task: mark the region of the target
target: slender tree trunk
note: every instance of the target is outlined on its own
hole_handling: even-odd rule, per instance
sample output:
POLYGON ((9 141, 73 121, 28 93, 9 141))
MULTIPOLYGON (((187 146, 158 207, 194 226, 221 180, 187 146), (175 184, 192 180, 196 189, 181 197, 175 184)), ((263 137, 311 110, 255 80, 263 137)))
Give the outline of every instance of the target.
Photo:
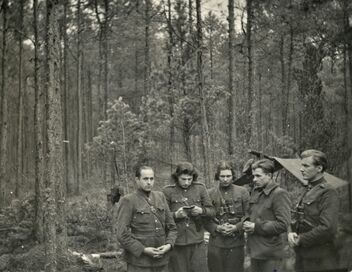
POLYGON ((20 12, 19 35, 19 39, 18 44, 19 48, 18 55, 19 60, 18 65, 18 117, 17 122, 18 126, 17 141, 17 173, 15 191, 15 195, 18 199, 20 193, 19 191, 22 184, 23 168, 23 129, 23 102, 22 79, 22 73, 23 67, 22 56, 23 48, 22 44, 23 38, 22 40, 23 24, 23 4, 24 6, 23 0, 20 0, 20 12))
POLYGON ((252 38, 252 21, 253 17, 252 4, 252 0, 247 0, 247 21, 246 32, 247 50, 248 66, 247 75, 248 79, 247 98, 247 111, 246 109, 248 116, 247 127, 246 132, 247 130, 247 138, 249 144, 253 141, 254 141, 253 136, 253 127, 252 129, 253 121, 255 116, 255 112, 253 112, 254 107, 253 80, 253 73, 252 38))
POLYGON ((259 79, 258 77, 258 109, 259 113, 258 128, 258 146, 259 150, 263 152, 263 138, 262 117, 263 113, 262 104, 262 75, 260 72, 258 75, 259 79))
POLYGON ((78 195, 80 194, 80 189, 82 181, 82 176, 83 172, 82 167, 83 137, 83 116, 82 87, 82 59, 81 30, 82 32, 81 25, 81 0, 78 0, 77 3, 77 105, 78 103, 77 112, 77 143, 77 172, 78 170, 77 176, 75 193, 78 195))
MULTIPOLYGON (((284 116, 284 120, 288 120, 290 115, 289 108, 289 100, 291 91, 292 73, 293 56, 294 48, 293 40, 294 36, 292 22, 290 25, 290 41, 289 50, 288 63, 287 82, 287 92, 285 97, 284 106, 284 113, 283 111, 284 116)), ((295 112, 293 111, 292 111, 293 113, 295 112)))
POLYGON ((228 40, 229 68, 228 66, 229 72, 229 90, 230 96, 228 100, 229 109, 228 110, 229 137, 228 141, 229 145, 229 154, 231 155, 235 154, 235 143, 237 138, 236 117, 236 94, 234 88, 234 80, 233 76, 234 70, 234 63, 233 59, 234 55, 234 48, 233 44, 234 40, 234 0, 228 0, 228 22, 229 26, 228 35, 228 40))
POLYGON ((37 17, 38 0, 33 0, 33 19, 34 41, 34 100, 34 114, 33 118, 34 122, 34 134, 33 132, 35 148, 34 146, 35 158, 34 166, 35 178, 35 206, 34 233, 36 238, 40 243, 44 241, 43 222, 43 209, 42 205, 43 201, 43 198, 42 194, 44 185, 43 184, 43 165, 42 167, 43 157, 42 128, 40 124, 42 121, 41 112, 42 114, 41 101, 42 101, 39 86, 39 78, 38 74, 39 70, 39 56, 38 49, 39 45, 37 17))
POLYGON ((7 90, 7 73, 6 69, 7 57, 7 33, 8 21, 7 23, 8 2, 7 0, 3 0, 1 8, 3 14, 2 35, 2 40, 1 63, 1 90, 0 97, 1 104, 0 127, 1 132, 0 139, 0 195, 0 207, 3 207, 5 203, 5 185, 8 178, 6 173, 7 167, 7 140, 8 128, 7 100, 6 94, 7 90))
POLYGON ((64 178, 66 186, 66 190, 67 194, 70 194, 69 173, 69 138, 68 129, 69 125, 68 120, 68 67, 68 48, 67 25, 67 15, 69 0, 64 0, 64 5, 63 28, 63 104, 63 122, 64 144, 64 166, 65 164, 64 171, 65 171, 64 178))
POLYGON ((284 49, 284 37, 285 36, 281 35, 280 40, 280 54, 281 74, 281 99, 279 103, 279 107, 281 115, 281 118, 278 118, 282 125, 278 128, 282 127, 281 128, 282 135, 286 134, 287 119, 285 115, 287 111, 287 110, 285 106, 286 96, 286 72, 285 68, 284 49))
POLYGON ((105 12, 104 21, 104 45, 103 49, 104 61, 104 113, 105 121, 107 118, 108 98, 109 90, 109 86, 108 82, 109 76, 109 45, 108 41, 109 21, 109 17, 108 19, 109 13, 109 0, 104 0, 104 8, 105 12))
POLYGON ((151 15, 150 17, 151 5, 151 0, 145 0, 145 38, 144 57, 145 57, 144 62, 144 96, 148 96, 150 89, 150 39, 150 23, 151 15))
POLYGON ((203 37, 202 28, 201 5, 201 0, 196 0, 197 27, 197 78, 198 90, 200 98, 201 115, 202 135, 203 150, 204 162, 203 166, 204 168, 204 179, 209 187, 212 181, 211 174, 211 167, 209 150, 210 146, 210 138, 208 124, 206 108, 206 100, 205 102, 206 96, 204 90, 203 65, 203 37))
POLYGON ((171 0, 168 0, 168 22, 167 20, 168 27, 168 31, 169 39, 167 45, 168 53, 167 57, 168 77, 168 97, 169 103, 170 125, 170 140, 169 144, 170 164, 170 172, 174 171, 173 170, 175 148, 174 147, 175 143, 175 139, 174 116, 174 103, 173 78, 172 64, 173 48, 174 43, 173 39, 172 24, 171 10, 172 6, 171 5, 171 0))

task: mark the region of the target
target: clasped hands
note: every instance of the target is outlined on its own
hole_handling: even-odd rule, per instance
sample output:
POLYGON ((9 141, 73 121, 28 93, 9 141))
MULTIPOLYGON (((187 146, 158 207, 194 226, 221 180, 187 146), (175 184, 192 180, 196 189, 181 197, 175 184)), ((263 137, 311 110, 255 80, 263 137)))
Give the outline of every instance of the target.
POLYGON ((236 225, 235 225, 228 223, 223 223, 225 224, 217 225, 216 230, 218 232, 225 236, 229 236, 233 234, 233 233, 238 230, 237 229, 236 225))
POLYGON ((289 234, 288 232, 288 242, 289 246, 293 248, 293 247, 298 246, 299 242, 299 236, 298 234, 294 232, 290 232, 289 234))
POLYGON ((169 244, 165 244, 167 245, 163 245, 157 248, 151 247, 145 247, 143 251, 143 253, 153 258, 162 258, 166 252, 167 253, 171 248, 171 245, 169 244))
POLYGON ((198 206, 194 206, 193 208, 188 211, 185 210, 184 207, 179 208, 175 213, 175 217, 178 218, 184 218, 188 217, 189 213, 192 216, 197 216, 203 214, 203 210, 202 208, 198 206))
POLYGON ((255 223, 249 221, 245 221, 243 224, 243 229, 246 233, 250 234, 254 232, 255 227, 255 223))

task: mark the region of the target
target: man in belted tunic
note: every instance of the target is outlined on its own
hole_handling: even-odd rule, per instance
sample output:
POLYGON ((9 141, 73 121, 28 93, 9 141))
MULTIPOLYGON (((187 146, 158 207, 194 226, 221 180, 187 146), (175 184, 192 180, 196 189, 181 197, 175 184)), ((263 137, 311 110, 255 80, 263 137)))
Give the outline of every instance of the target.
POLYGON ((209 195, 216 212, 216 217, 208 222, 206 229, 210 232, 210 236, 208 248, 208 266, 210 272, 231 272, 235 271, 240 272, 244 272, 244 233, 242 229, 242 221, 247 213, 249 202, 249 194, 246 188, 232 184, 235 174, 231 163, 226 161, 220 161, 217 166, 215 175, 215 179, 218 183, 214 188, 209 189, 209 195))
POLYGON ((288 241, 291 247, 294 247, 296 254, 296 261, 295 268, 297 272, 320 271, 333 270, 337 268, 337 256, 333 241, 337 228, 339 205, 338 195, 334 188, 324 179, 324 172, 327 167, 327 160, 326 156, 323 152, 316 150, 306 150, 301 155, 301 172, 304 179, 308 181, 307 189, 298 203, 294 213, 294 220, 292 226, 293 232, 288 233, 288 241))
POLYGON ((204 184, 197 181, 198 174, 194 166, 188 162, 182 162, 177 165, 175 172, 171 176, 173 184, 164 187, 163 191, 165 195, 171 211, 173 214, 177 227, 178 233, 174 248, 171 254, 169 268, 171 272, 207 272, 206 249, 204 242, 204 232, 203 223, 206 217, 214 217, 215 211, 210 200, 208 193, 204 184))
POLYGON ((173 246, 177 235, 176 226, 174 220, 167 203, 165 197, 162 192, 152 191, 154 180, 154 174, 153 169, 147 166, 143 166, 136 170, 136 179, 137 191, 127 195, 120 199, 115 211, 115 226, 118 240, 125 250, 125 256, 127 263, 127 272, 168 272, 167 268, 169 259, 168 253, 173 246))

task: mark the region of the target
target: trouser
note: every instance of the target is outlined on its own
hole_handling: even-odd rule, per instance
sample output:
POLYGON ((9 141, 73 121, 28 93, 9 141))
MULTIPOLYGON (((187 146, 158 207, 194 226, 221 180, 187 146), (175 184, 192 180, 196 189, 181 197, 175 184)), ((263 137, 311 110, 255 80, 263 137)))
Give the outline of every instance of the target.
POLYGON ((282 269, 282 259, 255 259, 251 258, 251 272, 284 272, 282 269))
POLYGON ((210 272, 244 272, 244 250, 243 246, 232 248, 221 248, 208 245, 208 266, 210 272))
POLYGON ((337 271, 338 266, 338 262, 337 260, 338 258, 336 253, 332 251, 330 254, 324 254, 324 256, 313 258, 306 258, 304 254, 301 254, 297 249, 296 254, 295 271, 298 272, 312 272, 317 271, 321 272, 328 271, 337 271))
POLYGON ((204 242, 198 244, 184 245, 186 246, 175 245, 170 255, 169 268, 169 272, 207 272, 206 249, 204 242))
POLYGON ((158 267, 143 267, 135 266, 131 264, 127 264, 127 272, 168 272, 168 267, 167 265, 158 267))

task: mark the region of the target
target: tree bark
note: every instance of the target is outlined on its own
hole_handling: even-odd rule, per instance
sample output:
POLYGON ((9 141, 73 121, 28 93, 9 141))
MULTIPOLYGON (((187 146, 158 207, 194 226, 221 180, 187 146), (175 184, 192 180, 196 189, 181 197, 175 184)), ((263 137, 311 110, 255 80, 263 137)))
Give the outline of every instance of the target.
POLYGON ((18 55, 19 59, 18 64, 18 117, 17 122, 18 126, 17 141, 17 173, 15 189, 15 196, 18 198, 20 194, 20 188, 22 184, 23 170, 23 100, 22 81, 22 77, 23 65, 22 56, 23 48, 22 44, 23 38, 22 39, 23 25, 23 4, 24 6, 23 0, 20 0, 20 11, 19 34, 19 39, 18 44, 19 48, 18 55))
POLYGON ((78 0, 77 3, 77 68, 76 66, 77 72, 77 80, 76 84, 77 92, 77 105, 78 103, 77 112, 77 145, 76 149, 77 153, 77 176, 75 192, 77 196, 80 194, 80 189, 82 181, 82 176, 83 172, 82 167, 83 137, 83 119, 82 112, 83 114, 82 89, 82 63, 81 30, 82 32, 81 25, 81 0, 78 0))
POLYGON ((145 28, 145 37, 144 58, 144 94, 145 98, 149 93, 150 89, 150 22, 151 18, 150 14, 151 10, 151 0, 145 0, 145 28))
POLYGON ((235 143, 237 138, 236 117, 236 94, 234 88, 234 80, 233 76, 234 68, 234 63, 233 59, 234 55, 234 47, 233 43, 234 39, 234 0, 228 0, 228 22, 229 26, 228 35, 228 47, 229 61, 228 65, 229 75, 229 91, 230 95, 228 101, 228 115, 229 133, 228 146, 230 155, 235 155, 235 143))
POLYGON ((252 18, 253 20, 252 0, 247 0, 247 22, 246 31, 247 51, 248 65, 247 76, 248 80, 247 95, 247 115, 248 117, 246 133, 246 139, 250 145, 254 140, 253 130, 254 126, 255 114, 256 113, 252 111, 255 109, 255 105, 253 87, 253 73, 252 38, 252 18))
POLYGON ((172 29, 171 4, 171 0, 168 0, 167 4, 168 6, 168 14, 167 23, 168 37, 169 39, 167 45, 167 58, 168 80, 168 93, 170 121, 170 139, 169 143, 170 165, 170 172, 174 171, 173 170, 175 147, 174 149, 175 142, 175 138, 174 115, 174 102, 173 79, 172 60, 173 54, 173 50, 174 42, 172 29))
POLYGON ((0 207, 3 207, 6 202, 5 197, 6 197, 5 190, 5 185, 7 181, 8 177, 6 173, 7 169, 7 142, 8 126, 7 102, 7 98, 6 94, 7 90, 7 70, 6 66, 7 60, 7 33, 8 21, 7 23, 8 2, 7 0, 3 0, 2 3, 1 9, 3 13, 2 32, 2 40, 1 63, 1 88, 0 99, 1 103, 0 118, 0 127, 1 131, 0 140, 0 199, 0 207))
POLYGON ((204 161, 203 162, 204 179, 207 185, 210 186, 212 181, 211 174, 210 153, 209 155, 210 142, 210 138, 208 124, 206 108, 206 100, 205 102, 206 96, 204 90, 203 65, 203 37, 202 28, 201 5, 201 0, 196 0, 197 27, 197 85, 200 98, 201 117, 202 135, 202 140, 204 161))

